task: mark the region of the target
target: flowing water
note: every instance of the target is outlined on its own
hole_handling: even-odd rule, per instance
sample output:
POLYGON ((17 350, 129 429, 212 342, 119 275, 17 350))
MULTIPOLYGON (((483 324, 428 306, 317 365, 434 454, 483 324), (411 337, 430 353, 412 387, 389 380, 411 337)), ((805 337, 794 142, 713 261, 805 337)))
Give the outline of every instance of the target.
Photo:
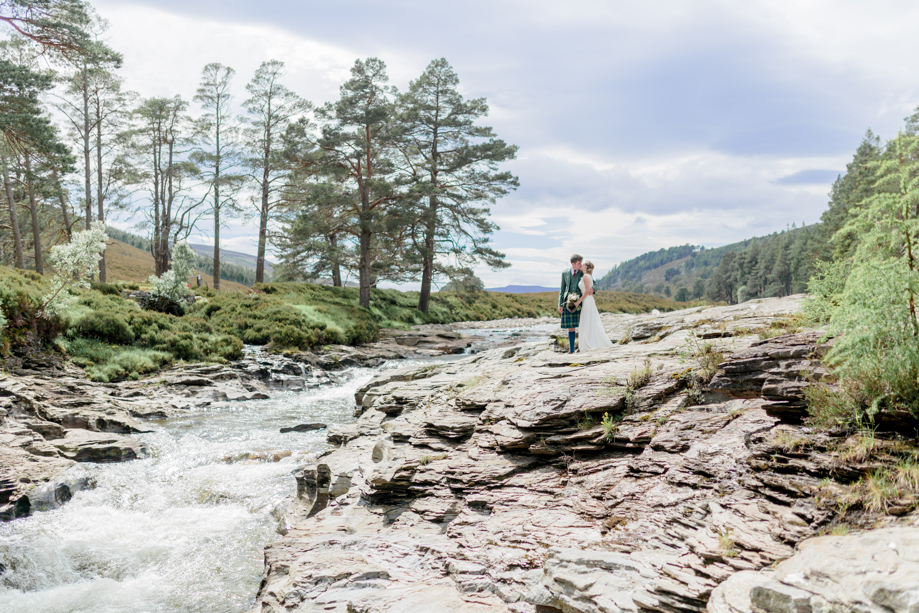
MULTIPOLYGON (((145 459, 119 464, 83 464, 72 468, 73 476, 90 476, 97 487, 77 493, 64 507, 0 525, 0 563, 6 569, 0 577, 0 610, 4 613, 74 613, 245 612, 251 609, 263 568, 263 547, 277 538, 278 506, 296 490, 292 470, 311 461, 326 448, 325 431, 281 434, 279 428, 307 422, 342 423, 353 421, 354 392, 376 374, 377 369, 354 369, 341 374, 342 383, 304 392, 276 392, 271 398, 191 411, 179 417, 150 424, 154 432, 140 435, 151 451, 145 459), (293 454, 276 462, 248 459, 248 454, 261 450, 289 450, 293 454)), ((404 367, 413 362, 401 361, 383 367, 404 367)))

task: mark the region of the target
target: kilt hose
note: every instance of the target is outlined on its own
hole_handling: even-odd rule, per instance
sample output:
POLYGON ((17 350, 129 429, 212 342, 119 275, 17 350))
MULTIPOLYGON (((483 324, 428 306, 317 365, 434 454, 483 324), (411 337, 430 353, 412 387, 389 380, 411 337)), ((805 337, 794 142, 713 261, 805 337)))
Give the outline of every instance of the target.
POLYGON ((566 330, 579 327, 581 313, 580 309, 573 313, 569 312, 567 309, 563 309, 561 316, 561 323, 560 327, 564 330, 566 330))

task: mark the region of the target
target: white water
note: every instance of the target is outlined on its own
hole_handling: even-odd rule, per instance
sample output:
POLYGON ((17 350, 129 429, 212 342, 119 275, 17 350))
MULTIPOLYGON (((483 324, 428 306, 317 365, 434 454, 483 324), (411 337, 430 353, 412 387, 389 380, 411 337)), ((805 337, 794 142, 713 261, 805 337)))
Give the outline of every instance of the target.
POLYGON ((83 464, 72 469, 75 475, 88 474, 96 480, 96 489, 79 492, 61 508, 0 525, 0 562, 8 569, 0 578, 0 610, 4 613, 165 613, 190 612, 225 613, 250 611, 263 569, 263 547, 277 538, 275 508, 297 488, 291 472, 327 448, 324 431, 280 434, 278 428, 307 422, 342 423, 353 421, 354 392, 375 374, 375 370, 357 369, 345 373, 346 383, 306 392, 276 392, 272 398, 191 412, 179 418, 150 423, 155 432, 139 436, 151 450, 148 458, 122 464, 83 464), (289 450, 294 454, 277 462, 227 459, 256 450, 289 450))

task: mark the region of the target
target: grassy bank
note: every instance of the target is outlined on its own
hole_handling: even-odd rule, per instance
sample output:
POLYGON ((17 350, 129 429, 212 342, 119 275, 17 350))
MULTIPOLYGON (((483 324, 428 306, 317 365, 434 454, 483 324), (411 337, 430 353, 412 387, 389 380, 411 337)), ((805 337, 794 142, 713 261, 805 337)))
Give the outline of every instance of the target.
MULTIPOLYGON (((95 380, 108 381, 135 378, 180 361, 225 361, 240 357, 243 344, 265 345, 272 350, 304 350, 331 344, 357 344, 374 341, 383 327, 407 328, 417 324, 556 315, 556 293, 526 294, 440 292, 433 295, 428 315, 416 310, 418 292, 373 289, 370 310, 358 307, 358 289, 295 283, 262 284, 248 294, 217 294, 205 291, 202 298, 181 317, 139 309, 135 303, 122 297, 123 284, 95 284, 92 289, 79 290, 77 303, 62 316, 51 318, 39 317, 41 298, 47 287, 46 280, 36 273, 0 268, 0 307, 8 323, 0 333, 0 356, 13 356, 50 347, 67 354, 95 380)), ((682 305, 650 296, 613 292, 599 292, 597 301, 602 312, 643 312, 655 308, 669 311, 682 305)))

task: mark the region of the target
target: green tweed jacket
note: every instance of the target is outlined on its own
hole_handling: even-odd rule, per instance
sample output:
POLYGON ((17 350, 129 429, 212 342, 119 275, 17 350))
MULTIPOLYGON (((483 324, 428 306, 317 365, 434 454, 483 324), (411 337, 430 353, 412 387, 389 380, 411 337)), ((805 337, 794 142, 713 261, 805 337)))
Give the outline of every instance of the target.
MULTIPOLYGON (((568 293, 574 293, 580 296, 580 291, 578 285, 583 275, 582 271, 577 271, 573 276, 570 269, 566 269, 562 275, 561 283, 558 301, 558 307, 562 307, 568 293)), ((592 287, 595 293, 597 290, 597 282, 594 280, 592 287)))
POLYGON ((578 285, 583 275, 579 270, 573 276, 570 269, 566 269, 562 275, 560 291, 558 301, 558 306, 562 307, 568 294, 573 293, 580 295, 580 291, 578 285))

